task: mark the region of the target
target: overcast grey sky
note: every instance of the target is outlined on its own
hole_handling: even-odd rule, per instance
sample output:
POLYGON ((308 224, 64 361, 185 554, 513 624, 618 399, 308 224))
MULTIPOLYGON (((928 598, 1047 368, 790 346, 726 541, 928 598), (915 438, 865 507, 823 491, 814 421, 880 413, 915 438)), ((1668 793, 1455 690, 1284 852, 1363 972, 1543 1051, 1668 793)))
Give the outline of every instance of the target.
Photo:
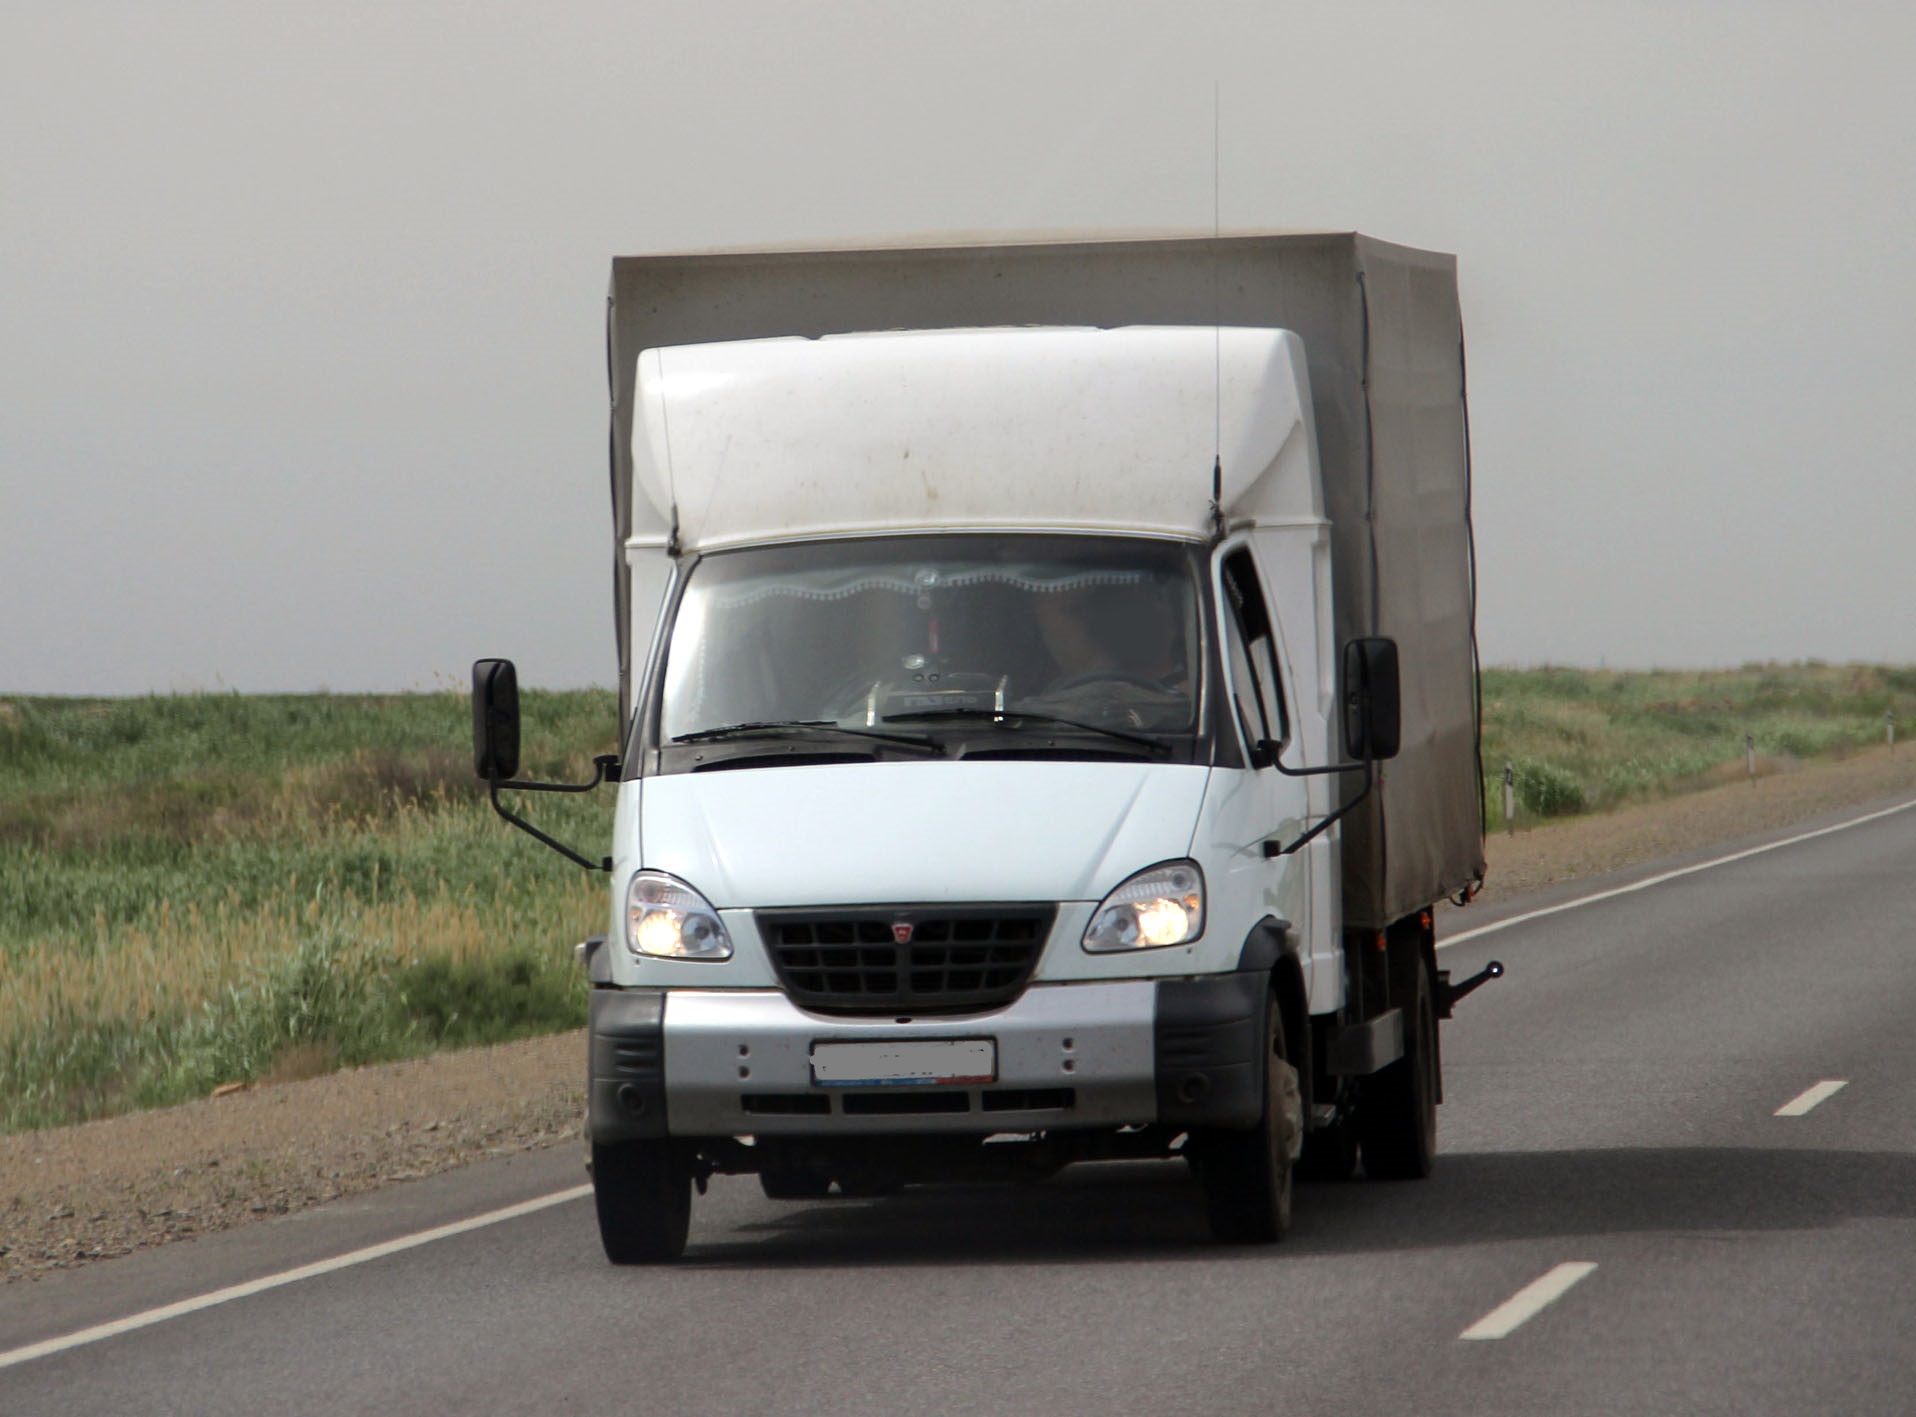
POLYGON ((602 299, 613 253, 961 230, 1211 226, 1213 89, 1220 95, 1217 213, 1225 227, 1346 227, 1459 254, 1470 355, 1483 652, 1488 663, 1720 665, 1773 657, 1916 661, 1916 6, 1752 0, 1567 3, 804 3, 40 3, 0 0, 0 691, 379 690, 461 684, 472 657, 508 654, 535 685, 613 682, 602 299))

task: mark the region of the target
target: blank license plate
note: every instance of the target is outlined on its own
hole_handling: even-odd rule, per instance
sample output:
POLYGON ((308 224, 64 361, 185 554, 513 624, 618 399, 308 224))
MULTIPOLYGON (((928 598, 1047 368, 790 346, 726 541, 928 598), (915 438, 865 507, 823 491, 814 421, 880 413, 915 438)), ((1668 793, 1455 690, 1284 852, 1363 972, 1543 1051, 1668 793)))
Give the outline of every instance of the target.
POLYGON ((810 1050, 813 1083, 823 1086, 913 1086, 990 1083, 996 1080, 996 1047, 994 1039, 965 1039, 864 1042, 815 1042, 810 1050))

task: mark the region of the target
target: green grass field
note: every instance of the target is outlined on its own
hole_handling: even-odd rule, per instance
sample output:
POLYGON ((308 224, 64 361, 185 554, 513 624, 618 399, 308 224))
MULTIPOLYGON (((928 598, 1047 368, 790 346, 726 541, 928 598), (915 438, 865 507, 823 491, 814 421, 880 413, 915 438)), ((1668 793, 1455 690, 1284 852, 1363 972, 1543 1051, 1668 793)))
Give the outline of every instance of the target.
POLYGON ((1894 710, 1900 736, 1916 736, 1916 669, 1811 663, 1767 664, 1720 671, 1595 671, 1563 668, 1487 669, 1482 676, 1487 829, 1504 828, 1502 773, 1506 761, 1514 767, 1519 822, 1567 816, 1719 783, 1746 772, 1745 737, 1753 737, 1760 771, 1885 741, 1885 710, 1894 710))
MULTIPOLYGON (((191 695, 118 700, 0 699, 0 1132, 57 1124, 202 1096, 223 1082, 291 1078, 353 1064, 579 1026, 585 989, 569 946, 607 922, 603 876, 581 870, 496 819, 470 772, 470 711, 463 695, 436 693, 382 697, 191 695)), ((1884 709, 1916 719, 1916 670, 1810 664, 1703 673, 1489 670, 1484 678, 1488 826, 1502 828, 1501 764, 1516 764, 1521 820, 1566 815, 1711 783, 1742 770, 1746 732, 1766 760, 1815 757, 1882 740, 1884 709)), ((609 692, 525 693, 525 775, 584 781, 595 753, 615 751, 615 701, 609 692)), ((548 830, 596 856, 608 838, 612 793, 520 797, 519 806, 548 830)))
MULTIPOLYGON (((606 927, 605 879, 566 862, 495 818, 470 770, 470 707, 458 694, 413 694, 388 697, 199 695, 99 701, 22 698, 0 701, 0 1131, 48 1125, 202 1096, 221 1082, 297 1076, 345 1065, 530 1035, 583 1023, 585 990, 570 945, 606 927)), ((525 772, 582 782, 593 754, 615 750, 616 700, 608 693, 525 694, 525 772)), ((553 834, 602 851, 610 830, 611 792, 577 796, 521 795, 519 806, 553 834)))

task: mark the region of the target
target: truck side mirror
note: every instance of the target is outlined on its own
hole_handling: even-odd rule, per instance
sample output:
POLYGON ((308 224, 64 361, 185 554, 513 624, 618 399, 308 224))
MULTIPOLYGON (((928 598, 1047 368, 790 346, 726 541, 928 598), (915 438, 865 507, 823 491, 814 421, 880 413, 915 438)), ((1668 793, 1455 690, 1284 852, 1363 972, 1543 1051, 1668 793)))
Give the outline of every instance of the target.
POLYGON ((1393 639, 1377 637, 1351 640, 1345 645, 1343 661, 1343 702, 1347 751, 1352 758, 1364 761, 1389 760, 1398 754, 1401 741, 1401 705, 1398 649, 1393 639))
POLYGON ((507 781, 519 771, 520 725, 515 666, 510 660, 486 659, 475 661, 472 668, 472 694, 475 773, 489 783, 507 781))

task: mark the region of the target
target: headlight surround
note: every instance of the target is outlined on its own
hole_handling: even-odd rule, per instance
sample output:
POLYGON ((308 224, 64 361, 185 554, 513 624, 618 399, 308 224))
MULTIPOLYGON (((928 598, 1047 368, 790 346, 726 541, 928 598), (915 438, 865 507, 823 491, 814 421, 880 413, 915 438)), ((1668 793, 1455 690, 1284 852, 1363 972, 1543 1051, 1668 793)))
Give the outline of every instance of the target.
POLYGON ((1205 910, 1204 875, 1195 860, 1181 860, 1157 864, 1126 879, 1099 904, 1081 943, 1087 952, 1109 952, 1164 947, 1192 942, 1203 934, 1205 910))
POLYGON ((704 897, 684 882, 664 872, 646 870, 635 873, 628 883, 624 939, 633 956, 708 961, 728 960, 734 951, 728 933, 716 911, 704 897))

